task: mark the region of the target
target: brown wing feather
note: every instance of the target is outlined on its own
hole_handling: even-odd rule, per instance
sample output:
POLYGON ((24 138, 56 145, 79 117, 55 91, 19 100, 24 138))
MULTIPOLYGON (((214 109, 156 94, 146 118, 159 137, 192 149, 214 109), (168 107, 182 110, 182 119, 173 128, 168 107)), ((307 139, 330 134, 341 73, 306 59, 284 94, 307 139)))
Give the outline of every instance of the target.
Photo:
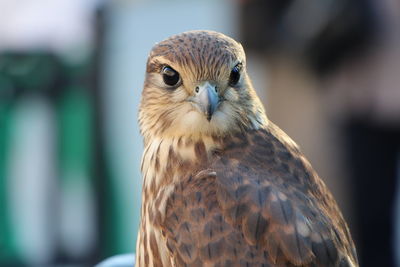
POLYGON ((355 250, 346 225, 334 200, 324 185, 295 146, 273 126, 267 131, 257 131, 233 138, 215 159, 209 169, 181 181, 167 203, 165 220, 160 223, 170 252, 173 256, 177 266, 298 266, 356 266, 355 250))
POLYGON ((168 200, 165 219, 161 224, 162 230, 167 242, 167 247, 173 258, 174 263, 178 266, 269 266, 267 256, 259 253, 257 247, 248 244, 243 237, 242 233, 236 229, 234 225, 230 224, 222 213, 218 200, 218 186, 216 181, 217 177, 211 172, 203 172, 202 174, 192 178, 187 179, 177 186, 175 191, 168 200))

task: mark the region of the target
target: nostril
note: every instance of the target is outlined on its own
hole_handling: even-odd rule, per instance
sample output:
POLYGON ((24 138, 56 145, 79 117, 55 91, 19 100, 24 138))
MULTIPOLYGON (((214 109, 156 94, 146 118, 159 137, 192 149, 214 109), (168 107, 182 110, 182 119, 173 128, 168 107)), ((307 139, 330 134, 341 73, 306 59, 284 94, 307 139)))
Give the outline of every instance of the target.
POLYGON ((200 87, 196 86, 195 91, 197 94, 199 92, 199 88, 200 87))
POLYGON ((218 93, 218 88, 219 87, 215 86, 215 92, 218 93))

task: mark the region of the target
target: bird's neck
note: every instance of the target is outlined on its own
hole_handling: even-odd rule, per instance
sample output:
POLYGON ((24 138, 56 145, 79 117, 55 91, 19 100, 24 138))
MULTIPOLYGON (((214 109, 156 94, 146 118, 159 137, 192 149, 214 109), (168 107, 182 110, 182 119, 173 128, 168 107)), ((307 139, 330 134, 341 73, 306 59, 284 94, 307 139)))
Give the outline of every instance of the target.
POLYGON ((260 110, 256 112, 254 118, 249 118, 247 125, 239 125, 228 133, 218 134, 201 133, 196 135, 192 134, 182 135, 162 133, 154 132, 151 134, 147 131, 141 131, 144 137, 145 149, 142 158, 141 170, 143 177, 143 194, 145 195, 157 193, 161 188, 174 183, 202 169, 206 169, 213 157, 215 152, 221 151, 230 139, 241 136, 249 131, 252 131, 267 127, 268 122, 261 106, 260 110))
POLYGON ((141 169, 143 177, 143 193, 148 193, 155 194, 160 188, 173 183, 191 174, 197 170, 207 167, 208 163, 213 156, 214 152, 221 148, 223 143, 224 137, 208 136, 181 136, 177 137, 157 137, 149 139, 145 143, 145 148, 142 159, 141 169))

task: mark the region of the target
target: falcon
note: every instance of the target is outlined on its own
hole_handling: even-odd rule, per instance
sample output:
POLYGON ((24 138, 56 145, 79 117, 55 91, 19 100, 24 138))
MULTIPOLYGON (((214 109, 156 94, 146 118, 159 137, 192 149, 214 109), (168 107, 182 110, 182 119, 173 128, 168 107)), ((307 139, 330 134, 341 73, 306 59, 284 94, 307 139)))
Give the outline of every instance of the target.
POLYGON ((355 248, 348 227, 332 195, 294 142, 281 130, 268 119, 246 71, 246 62, 244 50, 238 42, 220 33, 211 31, 189 31, 171 37, 155 45, 149 54, 144 85, 139 111, 139 123, 144 142, 144 150, 141 167, 143 178, 141 218, 136 251, 137 255, 136 262, 138 266, 337 266, 358 266, 355 248))

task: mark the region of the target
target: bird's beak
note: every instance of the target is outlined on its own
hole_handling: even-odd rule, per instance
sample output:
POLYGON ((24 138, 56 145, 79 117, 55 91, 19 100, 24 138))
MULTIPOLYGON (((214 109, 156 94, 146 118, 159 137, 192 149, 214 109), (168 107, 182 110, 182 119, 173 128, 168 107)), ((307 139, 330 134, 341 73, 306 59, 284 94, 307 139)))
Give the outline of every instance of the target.
POLYGON ((212 85, 210 82, 206 81, 201 83, 195 88, 195 94, 192 98, 191 96, 191 101, 197 104, 197 105, 200 109, 206 116, 208 121, 210 121, 212 116, 219 104, 219 97, 216 85, 212 85))

